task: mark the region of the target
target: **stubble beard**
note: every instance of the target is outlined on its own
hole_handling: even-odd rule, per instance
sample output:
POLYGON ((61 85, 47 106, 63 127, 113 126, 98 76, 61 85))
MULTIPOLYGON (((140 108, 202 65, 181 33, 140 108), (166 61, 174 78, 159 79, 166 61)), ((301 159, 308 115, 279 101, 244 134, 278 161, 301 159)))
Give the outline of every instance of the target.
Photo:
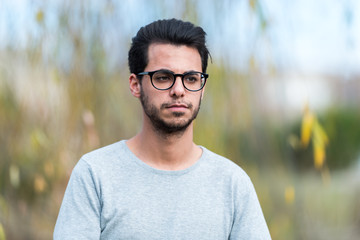
MULTIPOLYGON (((179 122, 174 121, 170 122, 165 121, 160 115, 160 110, 165 109, 169 104, 165 103, 161 105, 160 109, 153 105, 149 103, 148 96, 145 95, 141 88, 141 93, 140 100, 145 113, 150 120, 155 131, 164 136, 171 136, 175 135, 180 137, 190 125, 197 116, 200 109, 201 101, 201 96, 199 99, 199 103, 196 109, 195 108, 192 115, 189 119, 179 122)), ((173 112, 172 114, 174 118, 180 118, 186 114, 183 112, 173 112)), ((193 105, 191 103, 187 105, 190 110, 193 109, 193 105)))

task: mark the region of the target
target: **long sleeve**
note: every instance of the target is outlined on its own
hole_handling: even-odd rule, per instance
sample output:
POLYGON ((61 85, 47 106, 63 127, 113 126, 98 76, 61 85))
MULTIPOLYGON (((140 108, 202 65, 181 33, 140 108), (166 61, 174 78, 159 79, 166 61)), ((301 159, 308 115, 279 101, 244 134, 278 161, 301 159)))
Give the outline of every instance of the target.
POLYGON ((88 164, 82 159, 81 159, 75 167, 72 173, 67 187, 54 230, 54 240, 59 239, 63 240, 72 239, 99 239, 101 230, 100 223, 101 204, 100 195, 100 187, 96 184, 96 180, 88 164))

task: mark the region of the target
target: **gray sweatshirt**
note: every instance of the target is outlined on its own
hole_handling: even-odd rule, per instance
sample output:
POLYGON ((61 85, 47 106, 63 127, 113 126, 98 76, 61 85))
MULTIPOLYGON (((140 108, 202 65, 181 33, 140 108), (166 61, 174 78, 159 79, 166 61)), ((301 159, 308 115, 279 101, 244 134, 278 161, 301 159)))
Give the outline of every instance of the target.
POLYGON ((271 239, 254 187, 246 173, 238 166, 229 160, 201 147, 203 151, 201 158, 193 165, 185 170, 175 171, 166 171, 153 168, 143 162, 132 153, 123 140, 84 155, 74 168, 65 193, 54 231, 54 239, 116 239, 173 240, 182 239, 191 240, 212 239, 216 240, 225 239, 271 239))

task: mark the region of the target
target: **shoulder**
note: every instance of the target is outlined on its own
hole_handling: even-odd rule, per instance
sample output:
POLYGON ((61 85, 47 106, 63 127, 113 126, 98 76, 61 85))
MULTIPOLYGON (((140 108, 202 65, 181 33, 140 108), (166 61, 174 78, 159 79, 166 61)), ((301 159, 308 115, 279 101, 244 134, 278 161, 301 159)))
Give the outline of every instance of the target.
POLYGON ((93 159, 96 159, 100 157, 111 157, 118 154, 121 150, 123 146, 124 143, 125 145, 125 140, 121 140, 123 141, 116 142, 112 144, 108 145, 92 151, 88 153, 84 154, 82 158, 86 159, 90 161, 93 159))
POLYGON ((103 147, 92 151, 83 155, 77 163, 72 172, 78 173, 83 172, 81 173, 89 172, 92 174, 95 172, 101 172, 110 170, 117 165, 121 165, 122 160, 126 155, 126 151, 124 150, 125 144, 125 140, 120 141, 103 147))
POLYGON ((128 155, 125 148, 125 140, 124 140, 108 145, 85 154, 82 156, 73 169, 71 174, 71 178, 78 181, 94 184, 100 189, 101 182, 107 181, 117 175, 129 171, 127 164, 128 161, 124 161, 126 160, 128 155))
POLYGON ((204 156, 205 164, 209 169, 209 170, 214 172, 216 174, 221 176, 219 177, 226 177, 231 178, 233 181, 248 182, 251 180, 247 174, 241 167, 231 160, 225 157, 211 151, 203 147, 202 146, 204 156))
POLYGON ((119 156, 124 155, 121 153, 125 151, 124 150, 125 140, 121 140, 123 141, 116 142, 112 144, 97 149, 85 154, 81 157, 81 161, 83 161, 90 165, 103 164, 106 162, 113 161, 119 158, 119 156))
POLYGON ((204 160, 202 164, 204 165, 202 173, 207 175, 213 185, 218 187, 218 189, 222 189, 226 196, 230 196, 235 205, 246 202, 250 196, 256 196, 255 189, 253 184, 250 178, 246 172, 238 165, 229 159, 210 151, 203 147, 204 151, 204 160))

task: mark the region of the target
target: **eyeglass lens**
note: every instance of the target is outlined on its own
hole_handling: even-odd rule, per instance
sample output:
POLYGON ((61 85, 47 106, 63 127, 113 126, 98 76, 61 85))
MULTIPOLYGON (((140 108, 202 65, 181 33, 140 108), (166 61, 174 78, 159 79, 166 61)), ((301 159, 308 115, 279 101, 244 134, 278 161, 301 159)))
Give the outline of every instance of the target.
MULTIPOLYGON (((171 87, 173 85, 174 81, 174 74, 164 71, 158 71, 153 74, 152 79, 153 86, 159 89, 167 89, 171 87)), ((205 81, 205 80, 204 76, 200 73, 194 72, 190 72, 192 73, 188 73, 183 76, 183 83, 185 87, 186 88, 194 91, 198 90, 202 88, 205 81)))

